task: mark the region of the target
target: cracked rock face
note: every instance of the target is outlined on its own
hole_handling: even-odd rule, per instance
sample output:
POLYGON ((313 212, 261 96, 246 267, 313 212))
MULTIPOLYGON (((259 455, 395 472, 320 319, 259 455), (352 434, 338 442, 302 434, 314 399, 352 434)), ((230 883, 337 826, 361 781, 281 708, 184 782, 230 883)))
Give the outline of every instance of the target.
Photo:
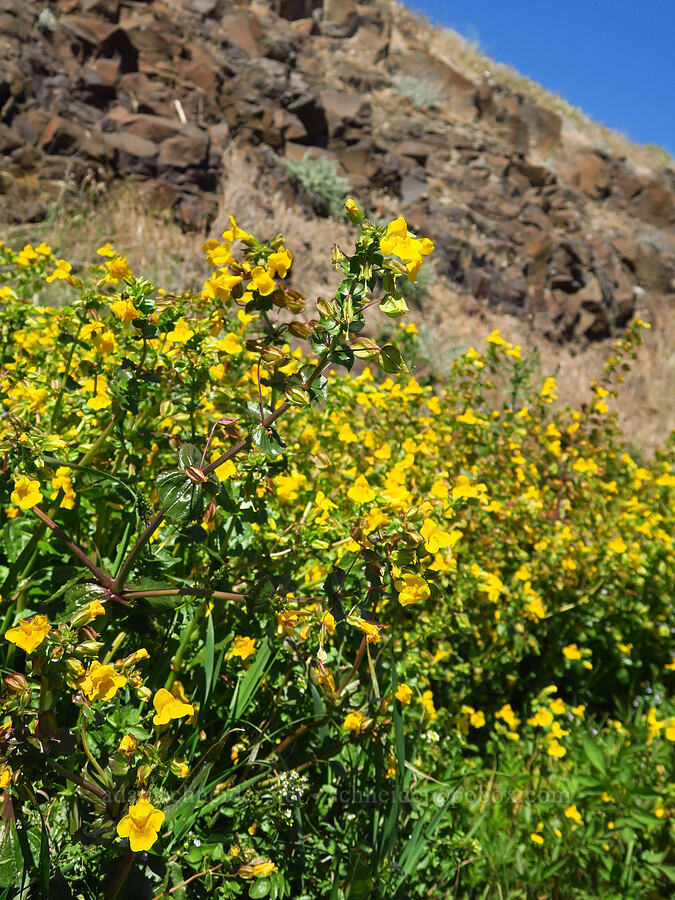
POLYGON ((233 144, 251 153, 266 184, 282 188, 311 214, 325 215, 328 209, 291 180, 277 159, 327 155, 361 204, 379 216, 404 214, 411 226, 435 240, 435 270, 476 301, 530 320, 553 340, 598 339, 612 334, 632 316, 640 290, 669 295, 675 288, 675 172, 672 165, 635 170, 626 159, 568 136, 561 114, 487 73, 476 76, 448 51, 435 49, 429 24, 377 0, 56 0, 46 10, 37 0, 0 0, 0 222, 38 222, 65 181, 75 187, 86 180, 143 179, 186 229, 206 230, 215 214, 225 151, 233 144))

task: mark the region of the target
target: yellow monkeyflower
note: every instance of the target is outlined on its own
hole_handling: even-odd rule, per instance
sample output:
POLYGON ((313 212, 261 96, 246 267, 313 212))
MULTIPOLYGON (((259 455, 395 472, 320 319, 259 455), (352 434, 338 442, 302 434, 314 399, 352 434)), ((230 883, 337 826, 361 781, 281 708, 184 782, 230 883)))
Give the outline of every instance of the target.
POLYGON ((351 712, 346 717, 343 723, 343 729, 349 731, 354 731, 357 735, 363 730, 366 719, 363 713, 359 712, 351 712))
POLYGON ((140 311, 136 309, 131 299, 127 298, 125 299, 121 298, 108 305, 111 311, 124 325, 129 324, 132 320, 140 318, 142 315, 140 311))
POLYGON ((255 639, 250 637, 236 636, 233 643, 232 655, 240 657, 243 661, 256 652, 255 643, 255 639))
POLYGON ((225 335, 225 337, 218 340, 216 344, 216 349, 228 355, 237 355, 241 353, 243 349, 242 345, 237 334, 230 332, 225 335))
POLYGON ((561 758, 566 755, 566 750, 558 741, 554 739, 549 745, 547 751, 548 755, 559 758, 561 758))
POLYGON ((394 255, 399 257, 406 267, 409 281, 413 283, 423 262, 423 257, 430 254, 434 249, 432 241, 427 238, 419 239, 409 233, 406 221, 402 216, 388 224, 386 235, 380 240, 380 249, 384 256, 394 255))
POLYGON ((223 235, 224 240, 229 241, 233 243, 238 240, 241 240, 245 242, 251 240, 251 236, 237 225, 233 216, 229 215, 230 225, 230 229, 224 232, 223 235))
POLYGON ((573 643, 562 648, 562 652, 566 659, 571 660, 581 660, 581 654, 576 643, 573 643))
POLYGON ((28 476, 22 475, 16 480, 13 492, 11 494, 10 499, 13 504, 23 510, 31 508, 42 502, 43 496, 40 490, 40 485, 38 481, 30 479, 28 476))
POLYGON ((193 716, 195 712, 193 705, 182 701, 167 690, 163 688, 158 690, 153 699, 153 704, 157 713, 153 718, 153 724, 158 726, 166 724, 173 719, 179 719, 188 716, 193 716))
POLYGON ((132 272, 127 264, 127 258, 118 254, 104 264, 107 271, 106 282, 116 284, 118 279, 126 279, 131 276, 132 272))
POLYGON ((167 333, 166 336, 167 341, 175 343, 184 343, 191 339, 195 332, 190 329, 183 317, 180 317, 174 326, 173 330, 167 333))
POLYGON ((452 545, 452 538, 451 534, 442 530, 433 520, 426 518, 420 530, 420 533, 424 540, 425 549, 432 554, 436 554, 441 548, 452 545))
POLYGON ((430 594, 429 584, 423 577, 411 572, 402 574, 394 580, 394 585, 398 593, 398 601, 404 607, 414 603, 423 602, 429 598, 430 594))
POLYGON ((125 754, 130 755, 134 753, 138 746, 137 741, 132 735, 126 733, 121 740, 118 749, 121 752, 125 754))
POLYGON ((405 683, 399 684, 395 693, 395 696, 399 701, 402 705, 407 705, 410 701, 412 697, 413 693, 412 689, 405 683))
POLYGON ((433 720, 437 717, 437 712, 434 704, 432 690, 425 690, 422 695, 422 703, 428 717, 433 720))
POLYGON ((274 280, 263 266, 255 266, 251 273, 251 281, 254 288, 262 296, 267 296, 275 290, 276 286, 274 280))
POLYGON ((33 652, 45 639, 51 627, 45 615, 37 615, 29 619, 21 619, 18 626, 9 629, 5 634, 5 639, 19 647, 29 654, 33 652))
POLYGON ((628 547, 621 537, 617 537, 610 541, 608 545, 609 549, 614 553, 618 555, 625 553, 628 547))
POLYGON ((267 259, 267 269, 269 274, 273 277, 277 276, 285 279, 292 262, 292 255, 285 247, 281 246, 278 250, 270 255, 267 259))
POLYGON ((72 284, 74 280, 72 275, 70 273, 72 269, 72 265, 65 260, 59 259, 56 264, 54 272, 45 279, 47 283, 51 283, 56 280, 64 280, 72 284))
POLYGON ((96 250, 97 255, 108 258, 113 258, 116 254, 111 244, 108 242, 96 250))
POLYGON ((369 484, 365 476, 358 476, 348 491, 348 495, 349 499, 357 503, 367 503, 372 501, 375 497, 375 492, 369 484))
POLYGON ((583 820, 580 813, 577 808, 575 804, 573 804, 566 808, 564 812, 565 817, 570 819, 579 825, 584 825, 583 820))
POLYGON ((165 819, 165 814, 153 806, 147 798, 143 797, 135 804, 130 806, 127 814, 120 821, 117 826, 117 834, 123 838, 128 837, 130 842, 130 848, 132 852, 141 852, 149 850, 158 838, 158 832, 165 819))
POLYGON ((93 660, 86 674, 79 680, 78 684, 90 700, 99 700, 106 701, 111 699, 127 682, 127 678, 117 673, 112 665, 105 665, 93 660))

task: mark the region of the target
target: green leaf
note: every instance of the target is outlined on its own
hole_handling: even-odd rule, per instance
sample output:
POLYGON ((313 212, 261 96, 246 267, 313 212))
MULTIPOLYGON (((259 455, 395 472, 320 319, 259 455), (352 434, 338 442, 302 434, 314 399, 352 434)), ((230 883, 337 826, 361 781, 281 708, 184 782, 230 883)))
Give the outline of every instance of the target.
POLYGON ((16 887, 28 873, 28 869, 34 865, 33 859, 24 861, 24 857, 13 817, 5 819, 0 836, 0 887, 16 887))
POLYGON ((205 703, 209 696, 213 676, 214 658, 214 649, 215 643, 213 617, 211 613, 207 617, 204 660, 205 694, 205 703))
POLYGON ((202 484, 196 484, 181 471, 172 470, 158 475, 155 482, 161 503, 164 508, 165 516, 168 520, 177 523, 184 523, 197 518, 203 513, 203 488, 202 484))
POLYGON ((360 337, 352 341, 351 347, 355 357, 359 359, 367 360, 379 356, 380 352, 380 347, 373 339, 365 337, 360 337))
POLYGON ((585 733, 582 737, 583 746, 585 754, 590 763, 603 775, 607 775, 606 761, 602 749, 585 733))
POLYGON ((286 446, 276 430, 272 428, 268 430, 259 424, 252 429, 251 434, 251 441, 256 448, 266 455, 275 458, 282 454, 286 446))
POLYGON ((251 885, 249 891, 249 898, 263 898, 269 895, 270 884, 269 879, 263 878, 261 879, 256 879, 251 885))
POLYGON ((390 344, 386 344, 382 349, 380 360, 380 364, 384 371, 388 373, 393 374, 400 372, 407 373, 410 371, 397 348, 390 344))
POLYGON ((379 305, 379 309, 389 317, 392 318, 400 318, 409 311, 405 300, 401 295, 393 294, 386 297, 379 305))

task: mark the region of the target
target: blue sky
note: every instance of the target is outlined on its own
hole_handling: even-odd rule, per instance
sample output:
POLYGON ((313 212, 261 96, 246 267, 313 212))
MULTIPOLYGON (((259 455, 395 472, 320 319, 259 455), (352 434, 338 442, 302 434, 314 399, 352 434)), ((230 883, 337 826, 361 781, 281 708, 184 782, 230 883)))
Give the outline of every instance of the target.
POLYGON ((407 0, 409 6, 426 14, 429 19, 452 28, 479 45, 482 51, 497 62, 507 63, 543 86, 559 94, 600 123, 620 131, 635 142, 659 144, 675 156, 675 0, 506 0, 407 0))

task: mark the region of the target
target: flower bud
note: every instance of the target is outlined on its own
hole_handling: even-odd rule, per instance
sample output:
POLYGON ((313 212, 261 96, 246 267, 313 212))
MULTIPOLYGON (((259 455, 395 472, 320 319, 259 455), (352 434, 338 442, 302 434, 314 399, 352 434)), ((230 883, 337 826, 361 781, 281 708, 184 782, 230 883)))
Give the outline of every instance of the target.
POLYGON ((170 761, 170 768, 173 773, 177 776, 181 778, 185 778, 189 773, 189 766, 187 762, 182 760, 174 759, 170 761))
POLYGON ((345 211, 348 218, 354 225, 360 225, 364 219, 364 213, 352 198, 349 198, 345 203, 345 211))
POLYGON ((146 702, 148 702, 152 699, 153 693, 151 689, 144 685, 135 689, 135 693, 139 700, 146 702))
POLYGON ((74 648, 74 654, 79 657, 97 656, 100 651, 104 646, 103 642, 91 640, 89 641, 85 641, 74 648))
POLYGON ((31 687, 25 677, 21 673, 15 672, 4 677, 4 680, 7 692, 11 696, 27 693, 30 695, 31 687))

